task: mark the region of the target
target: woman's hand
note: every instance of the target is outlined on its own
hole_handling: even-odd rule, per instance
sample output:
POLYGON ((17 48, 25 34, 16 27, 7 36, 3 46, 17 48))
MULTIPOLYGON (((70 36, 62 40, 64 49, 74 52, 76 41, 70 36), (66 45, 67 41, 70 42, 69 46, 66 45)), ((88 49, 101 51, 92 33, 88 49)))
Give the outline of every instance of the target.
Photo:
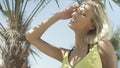
POLYGON ((61 12, 59 12, 59 15, 60 19, 68 19, 72 17, 72 13, 77 10, 77 8, 80 6, 78 5, 74 5, 70 7, 61 12))

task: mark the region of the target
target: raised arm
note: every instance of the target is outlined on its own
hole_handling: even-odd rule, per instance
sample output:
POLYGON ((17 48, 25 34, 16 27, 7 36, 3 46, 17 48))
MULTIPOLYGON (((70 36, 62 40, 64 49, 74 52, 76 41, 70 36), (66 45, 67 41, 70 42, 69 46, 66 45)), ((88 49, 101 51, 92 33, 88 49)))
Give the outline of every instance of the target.
POLYGON ((29 32, 26 34, 26 38, 29 42, 35 46, 40 50, 46 54, 60 61, 62 61, 63 58, 61 50, 63 49, 59 48, 58 48, 48 43, 41 39, 41 37, 46 30, 57 21, 61 19, 68 19, 72 17, 72 15, 71 15, 74 11, 75 8, 76 10, 78 6, 73 6, 69 8, 62 12, 60 12, 56 14, 47 20, 45 21, 41 24, 37 26, 29 32))
MULTIPOLYGON (((27 36, 30 35, 34 38, 31 39, 39 39, 47 29, 57 21, 61 18, 59 18, 59 14, 60 13, 54 15, 54 16, 43 22, 42 23, 31 30, 29 32, 27 35, 27 36)), ((28 40, 30 37, 27 37, 28 40)))

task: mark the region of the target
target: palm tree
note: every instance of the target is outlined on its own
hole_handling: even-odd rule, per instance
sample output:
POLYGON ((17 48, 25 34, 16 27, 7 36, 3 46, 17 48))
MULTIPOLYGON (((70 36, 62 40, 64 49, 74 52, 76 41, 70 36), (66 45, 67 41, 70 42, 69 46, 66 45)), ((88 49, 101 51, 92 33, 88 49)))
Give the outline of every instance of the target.
MULTIPOLYGON (((38 2, 35 6, 33 10, 28 17, 24 18, 25 14, 25 12, 27 5, 30 0, 1 0, 0 3, 0 10, 5 17, 6 15, 7 21, 6 23, 8 24, 6 28, 3 24, 4 23, 0 23, 0 49, 1 57, 3 61, 2 66, 1 64, 0 68, 28 68, 28 61, 27 59, 30 52, 35 52, 31 49, 30 48, 30 44, 27 40, 26 42, 25 35, 26 31, 27 31, 29 26, 32 21, 33 17, 37 14, 37 12, 43 9, 51 0, 37 0, 38 2)), ((57 0, 55 0, 56 2, 57 4, 57 0)))

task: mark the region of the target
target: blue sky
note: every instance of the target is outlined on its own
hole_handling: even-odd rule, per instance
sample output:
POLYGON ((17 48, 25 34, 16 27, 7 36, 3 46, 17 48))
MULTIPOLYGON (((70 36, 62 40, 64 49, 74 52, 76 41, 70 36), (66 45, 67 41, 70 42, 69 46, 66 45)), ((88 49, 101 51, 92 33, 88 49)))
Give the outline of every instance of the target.
MULTIPOLYGON (((61 47, 69 49, 74 46, 74 33, 68 26, 68 24, 70 20, 61 20, 59 21, 48 29, 44 34, 42 38, 44 40, 58 47, 61 47)), ((31 29, 42 22, 43 21, 47 19, 57 12, 61 11, 73 4, 75 4, 74 1, 75 0, 59 0, 60 8, 58 8, 56 2, 55 4, 55 0, 52 0, 44 9, 35 16, 31 25, 30 28, 31 29)), ((61 63, 58 61, 46 55, 40 51, 35 48, 36 47, 31 46, 31 48, 32 48, 41 56, 39 57, 35 55, 36 60, 36 62, 30 54, 29 59, 30 62, 29 65, 33 68, 61 68, 61 63)), ((117 26, 119 25, 120 27, 120 21, 119 23, 120 15, 120 7, 116 6, 113 2, 111 2, 114 9, 112 11, 109 5, 107 3, 107 8, 108 14, 112 22, 112 24, 111 22, 112 26, 117 26)), ((31 11, 33 6, 31 6, 37 4, 35 3, 29 2, 31 3, 29 3, 27 8, 28 8, 25 15, 27 15, 25 16, 29 15, 30 11, 31 11)), ((0 18, 2 22, 7 22, 4 19, 4 18, 1 14, 0 18)), ((36 1, 38 0, 34 0, 36 1)), ((119 66, 120 68, 120 65, 119 66)))

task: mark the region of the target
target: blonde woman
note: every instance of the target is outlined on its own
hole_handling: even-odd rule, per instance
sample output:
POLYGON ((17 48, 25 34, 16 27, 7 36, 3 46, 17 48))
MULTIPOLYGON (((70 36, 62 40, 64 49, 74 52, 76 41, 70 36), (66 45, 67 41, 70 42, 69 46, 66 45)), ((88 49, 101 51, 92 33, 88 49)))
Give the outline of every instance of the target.
POLYGON ((79 5, 70 6, 72 7, 68 8, 65 10, 56 14, 52 17, 48 19, 48 20, 37 26, 26 35, 27 40, 32 44, 38 48, 40 50, 49 56, 50 56, 56 59, 62 63, 62 68, 117 68, 117 61, 115 53, 111 43, 109 40, 109 21, 107 16, 106 13, 104 5, 98 1, 95 1, 89 0, 84 3, 78 6, 79 5), (69 26, 75 33, 75 46, 72 50, 68 50, 63 48, 59 48, 52 45, 41 39, 41 38, 43 34, 48 28, 59 20, 60 20, 62 19, 66 20, 67 19, 71 19, 70 24, 69 22, 69 26))

